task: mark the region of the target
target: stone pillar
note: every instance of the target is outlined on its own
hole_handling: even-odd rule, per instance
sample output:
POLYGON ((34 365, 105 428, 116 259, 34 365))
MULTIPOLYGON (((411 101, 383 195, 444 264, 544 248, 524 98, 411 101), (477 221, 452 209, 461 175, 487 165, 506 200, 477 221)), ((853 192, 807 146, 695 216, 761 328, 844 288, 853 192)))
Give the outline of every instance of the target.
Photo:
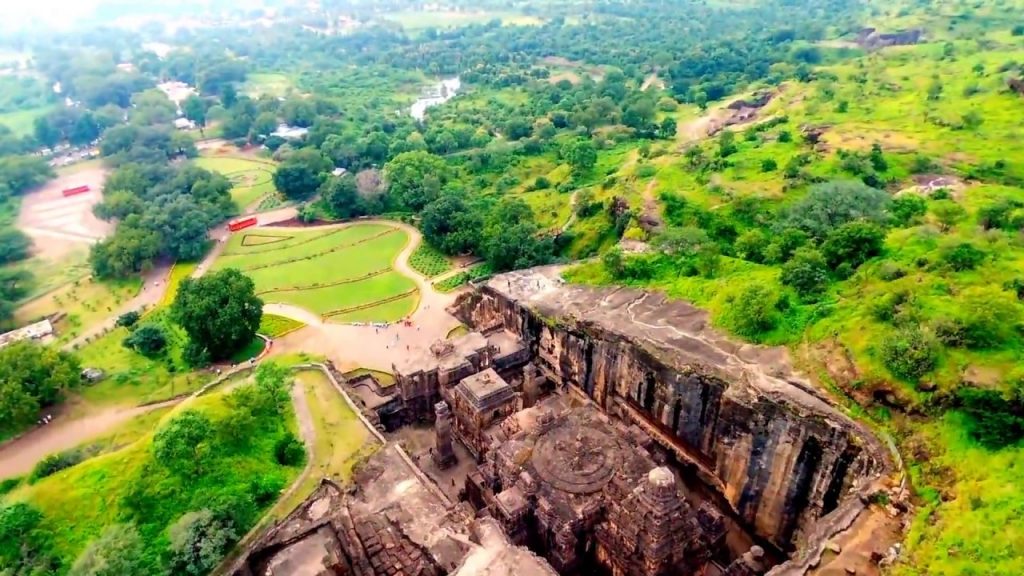
POLYGON ((457 459, 453 449, 451 433, 451 413, 446 402, 442 401, 434 405, 435 417, 435 448, 433 453, 433 457, 436 465, 443 470, 453 465, 457 459))
POLYGON ((524 376, 523 383, 523 404, 524 408, 529 408, 535 405, 540 395, 539 384, 539 380, 537 376, 537 368, 532 362, 525 364, 523 372, 524 376))
POLYGON ((640 552, 643 558, 645 575, 658 576, 670 573, 675 564, 682 547, 681 542, 683 536, 680 524, 680 502, 673 473, 668 468, 660 467, 649 471, 643 493, 648 497, 641 500, 645 512, 643 520, 643 533, 640 552))

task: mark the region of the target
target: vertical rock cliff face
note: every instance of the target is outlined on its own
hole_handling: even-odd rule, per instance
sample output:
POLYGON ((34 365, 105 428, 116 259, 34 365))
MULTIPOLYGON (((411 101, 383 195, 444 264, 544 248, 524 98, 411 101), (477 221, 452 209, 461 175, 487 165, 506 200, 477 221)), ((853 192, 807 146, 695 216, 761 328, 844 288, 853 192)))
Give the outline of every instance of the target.
POLYGON ((482 330, 500 326, 517 334, 534 350, 534 362, 549 378, 562 385, 576 387, 611 414, 643 426, 668 449, 694 465, 707 486, 721 495, 752 531, 783 549, 791 549, 822 517, 839 508, 842 501, 853 497, 852 488, 866 486, 887 467, 887 453, 870 433, 835 409, 825 397, 791 372, 785 350, 744 345, 725 338, 707 327, 705 313, 687 304, 634 290, 594 288, 565 285, 551 267, 500 275, 458 299, 454 311, 464 322, 482 330))

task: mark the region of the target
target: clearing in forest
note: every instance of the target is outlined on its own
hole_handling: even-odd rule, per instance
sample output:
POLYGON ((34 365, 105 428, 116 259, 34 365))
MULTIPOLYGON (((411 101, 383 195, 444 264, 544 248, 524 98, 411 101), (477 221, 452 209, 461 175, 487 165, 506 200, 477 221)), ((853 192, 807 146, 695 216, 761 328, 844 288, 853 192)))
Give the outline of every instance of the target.
POLYGON ((255 281, 257 294, 267 303, 285 304, 304 308, 332 322, 346 322, 397 321, 414 310, 419 297, 414 281, 393 268, 394 261, 409 241, 407 232, 385 224, 351 224, 353 225, 309 228, 255 228, 234 233, 213 268, 220 269, 231 267, 240 270, 255 281))
POLYGON ((244 212, 247 208, 269 194, 276 193, 272 178, 277 166, 272 161, 253 158, 229 157, 204 157, 195 160, 196 165, 207 170, 221 173, 229 179, 233 185, 231 192, 232 199, 240 211, 244 212))

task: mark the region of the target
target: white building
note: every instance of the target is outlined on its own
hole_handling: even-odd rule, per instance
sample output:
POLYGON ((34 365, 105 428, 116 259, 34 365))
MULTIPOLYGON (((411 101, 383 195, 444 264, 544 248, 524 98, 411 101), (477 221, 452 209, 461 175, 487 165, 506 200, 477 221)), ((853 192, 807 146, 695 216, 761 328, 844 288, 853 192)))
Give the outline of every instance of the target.
POLYGON ((0 348, 14 342, 29 339, 46 342, 53 336, 54 330, 51 322, 47 319, 6 333, 0 334, 0 348))

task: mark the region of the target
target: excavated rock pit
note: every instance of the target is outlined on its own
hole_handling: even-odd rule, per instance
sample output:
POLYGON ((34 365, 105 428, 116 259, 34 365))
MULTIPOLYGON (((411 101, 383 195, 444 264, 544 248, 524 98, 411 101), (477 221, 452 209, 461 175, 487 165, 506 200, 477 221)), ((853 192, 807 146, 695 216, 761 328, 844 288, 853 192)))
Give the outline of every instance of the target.
POLYGON ((771 574, 803 574, 831 536, 849 526, 862 510, 869 495, 880 488, 892 466, 887 448, 868 429, 844 415, 827 396, 792 370, 786 349, 737 343, 709 327, 706 313, 684 302, 667 300, 664 296, 623 288, 600 288, 565 284, 555 266, 501 274, 461 296, 451 310, 465 323, 484 333, 502 329, 516 334, 530 348, 533 361, 545 376, 563 389, 581 392, 612 416, 641 427, 690 470, 754 534, 790 554, 791 560, 773 569, 771 574))

